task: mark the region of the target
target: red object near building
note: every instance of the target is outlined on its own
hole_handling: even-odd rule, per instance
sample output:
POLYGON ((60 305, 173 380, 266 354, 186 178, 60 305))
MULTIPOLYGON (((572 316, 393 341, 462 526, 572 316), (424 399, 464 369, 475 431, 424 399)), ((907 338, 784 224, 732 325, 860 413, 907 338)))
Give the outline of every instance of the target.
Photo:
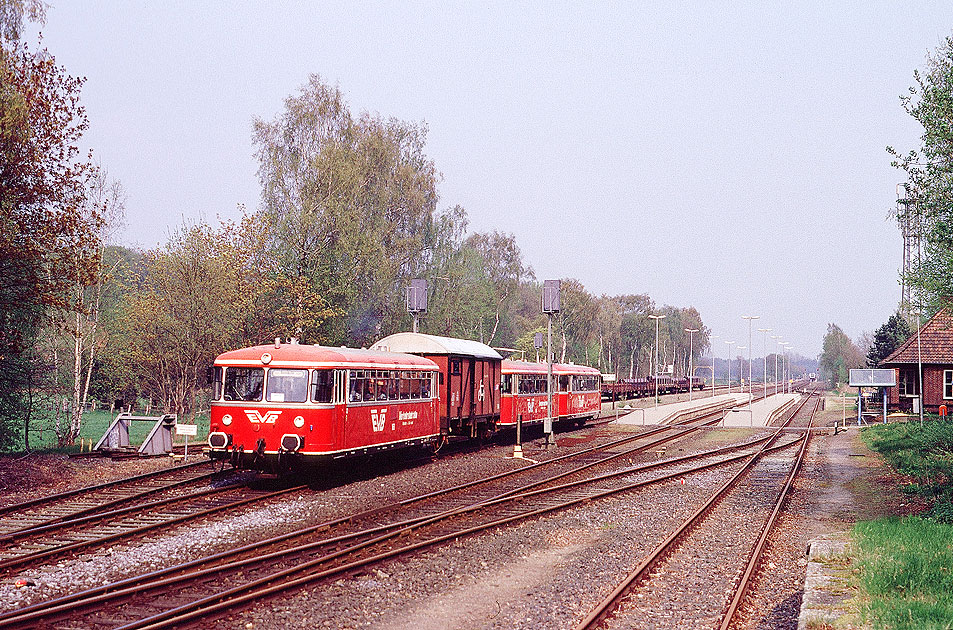
POLYGON ((210 458, 229 461, 236 466, 283 472, 324 459, 339 458, 395 448, 436 443, 440 436, 437 390, 439 375, 437 363, 419 356, 368 350, 274 343, 226 352, 216 358, 213 369, 213 394, 208 442, 210 458))
MULTIPOLYGON (((502 402, 500 427, 514 427, 521 416, 524 426, 541 423, 547 416, 548 399, 546 382, 548 369, 546 363, 533 363, 507 360, 502 362, 502 402)), ((553 364, 553 376, 556 384, 553 390, 554 410, 553 421, 569 421, 581 423, 597 414, 601 408, 601 375, 598 370, 589 367, 569 364, 553 364)))

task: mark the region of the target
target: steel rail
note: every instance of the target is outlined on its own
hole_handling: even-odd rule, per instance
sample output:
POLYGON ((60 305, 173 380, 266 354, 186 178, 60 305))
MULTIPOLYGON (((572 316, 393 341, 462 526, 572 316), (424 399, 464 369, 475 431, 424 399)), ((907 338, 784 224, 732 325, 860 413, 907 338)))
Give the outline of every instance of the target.
MULTIPOLYGON (((785 484, 781 491, 770 516, 763 528, 747 564, 740 581, 735 590, 735 594, 724 616, 720 626, 720 630, 728 630, 734 620, 738 609, 746 594, 752 578, 759 564, 768 539, 797 476, 800 471, 810 438, 810 432, 807 431, 785 484)), ((821 402, 817 400, 809 418, 808 426, 813 425, 813 421, 821 402)))
POLYGON ((126 483, 131 483, 203 465, 209 465, 210 461, 200 461, 160 470, 80 488, 44 496, 18 503, 0 507, 0 515, 22 510, 46 503, 51 503, 82 494, 117 486, 126 483))
MULTIPOLYGON (((341 517, 271 538, 149 573, 125 579, 115 583, 64 596, 29 606, 20 610, 0 614, 0 627, 4 626, 2 620, 23 613, 66 604, 86 598, 96 598, 112 590, 129 588, 137 584, 159 579, 164 575, 179 574, 208 562, 218 562, 305 535, 408 506, 421 501, 434 498, 568 460, 607 450, 675 429, 677 433, 595 461, 504 493, 511 494, 537 486, 621 457, 652 448, 705 426, 705 422, 694 425, 665 425, 575 452, 484 478, 402 500, 392 504, 341 517)), ((751 442, 724 448, 733 449, 747 448, 751 442)), ((707 415, 687 422, 696 424, 707 415)))
MULTIPOLYGON (((624 485, 445 533, 333 567, 319 570, 320 565, 344 556, 467 512, 635 472, 633 469, 450 510, 445 514, 391 532, 305 563, 119 627, 118 630, 177 627, 263 597, 496 527, 552 512, 752 457, 746 453, 651 479, 624 485), (293 576, 307 570, 319 569, 296 578, 293 576)), ((778 447, 776 449, 789 448, 796 440, 778 447)))
POLYGON ((154 504, 154 502, 132 506, 102 513, 101 510, 149 496, 161 492, 197 482, 213 477, 219 473, 211 472, 148 489, 128 496, 121 497, 55 517, 37 522, 22 528, 10 530, 0 533, 0 543, 8 542, 49 530, 95 519, 98 515, 103 515, 120 513, 122 509, 133 510, 139 506, 147 507, 154 504))
MULTIPOLYGON (((535 482, 524 487, 504 493, 510 495, 544 483, 550 483, 554 480, 573 474, 619 457, 627 455, 634 451, 647 449, 660 443, 674 439, 706 425, 698 422, 699 418, 691 421, 698 424, 696 426, 666 425, 602 445, 540 463, 539 465, 544 465, 597 450, 603 450, 667 430, 674 429, 682 429, 673 436, 663 438, 629 451, 616 454, 577 468, 541 482, 535 482)), ((156 578, 161 574, 169 575, 175 572, 179 573, 188 569, 186 565, 198 566, 206 559, 201 559, 184 565, 180 565, 142 576, 127 579, 121 582, 76 594, 67 596, 29 607, 38 611, 52 604, 67 605, 71 601, 77 601, 84 596, 89 598, 106 597, 106 592, 111 589, 127 587, 143 582, 146 577, 156 578)), ((262 543, 254 543, 239 549, 220 553, 208 558, 222 559, 236 555, 241 552, 246 552, 262 544, 266 544, 271 541, 262 541, 262 543)), ((503 477, 535 467, 535 465, 526 467, 491 477, 490 479, 503 477)), ((296 536, 300 536, 302 531, 288 533, 276 538, 281 539, 289 539, 296 536)), ((428 497, 436 493, 432 493, 406 500, 401 503, 411 503, 428 497)), ((310 531, 326 528, 334 522, 306 528, 310 531)), ((481 479, 480 481, 463 484, 459 487, 467 487, 486 481, 481 479)), ((354 515, 338 520, 339 523, 354 519, 354 515)), ((365 512, 371 514, 381 511, 385 508, 379 508, 365 512)), ((733 449, 743 448, 743 446, 727 447, 733 449)), ((657 466, 654 464, 646 468, 657 466)), ((437 495, 444 491, 437 491, 437 495)), ((9 617, 9 613, 2 617, 9 617)), ((23 613, 25 609, 17 612, 23 613)))
MULTIPOLYGON (((767 451, 770 442, 757 453, 731 478, 722 485, 699 509, 694 512, 645 558, 619 585, 576 626, 576 630, 590 630, 601 625, 617 607, 624 595, 659 561, 661 557, 673 547, 676 541, 689 532, 740 480, 767 451)), ((804 399, 787 421, 788 424, 808 399, 804 399)), ((782 433, 783 425, 774 432, 771 439, 777 439, 782 433)), ((799 439, 807 439, 806 435, 799 439)))
MULTIPOLYGON (((181 515, 88 540, 65 544, 48 549, 7 559, 0 562, 0 571, 9 572, 9 570, 31 565, 39 561, 95 547, 121 539, 140 535, 155 529, 196 519, 215 513, 271 498, 306 488, 306 484, 294 487, 248 497, 222 505, 218 505, 181 515)), ((173 502, 181 502, 236 489, 241 486, 229 486, 221 489, 217 488, 192 494, 188 496, 165 500, 158 503, 173 502)))
MULTIPOLYGON (((31 625, 41 619, 69 612, 74 614, 81 609, 105 603, 112 599, 127 597, 172 585, 179 585, 185 580, 199 580, 227 570, 234 572, 254 563, 273 564, 283 556, 302 555, 325 546, 358 537, 381 534, 375 538, 322 558, 308 565, 315 566, 341 556, 406 533, 413 527, 421 527, 425 521, 432 523, 440 519, 431 515, 313 543, 264 555, 259 554, 252 558, 214 567, 183 573, 184 565, 152 573, 152 582, 145 582, 141 579, 131 578, 115 584, 56 599, 5 615, 0 622, 0 627, 31 625)), ((640 465, 562 486, 562 490, 583 483, 591 483, 614 476, 629 474, 663 466, 670 466, 691 459, 697 459, 747 447, 766 441, 767 437, 741 445, 734 445, 683 457, 640 465)), ((511 497, 514 491, 509 491, 490 500, 443 512, 442 519, 495 502, 511 501, 523 497, 511 497)), ((664 477, 642 482, 642 484, 656 483, 672 477, 687 474, 692 471, 680 471, 664 477)), ((729 460, 707 464, 708 468, 750 456, 744 454, 729 460)), ((309 567, 298 566, 289 570, 289 574, 299 573, 309 567)), ((186 563, 192 567, 201 566, 200 560, 186 563)), ((536 490, 534 495, 559 489, 536 490)), ((292 533, 279 537, 286 539, 296 534, 292 533)), ((223 558, 231 553, 224 552, 217 557, 223 558)), ((308 529, 313 530, 322 528, 323 524, 308 529)), ((264 580, 279 579, 273 575, 264 580)), ((592 500, 591 496, 579 500, 592 500)), ((523 515, 514 518, 527 518, 523 515)))

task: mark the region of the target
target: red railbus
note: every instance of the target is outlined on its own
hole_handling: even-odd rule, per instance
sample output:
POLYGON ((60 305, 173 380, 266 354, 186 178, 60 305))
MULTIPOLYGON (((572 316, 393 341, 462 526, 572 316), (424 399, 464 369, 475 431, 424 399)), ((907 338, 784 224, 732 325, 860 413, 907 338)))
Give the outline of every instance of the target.
POLYGON ((368 350, 276 343, 225 352, 216 358, 213 369, 213 395, 208 443, 210 458, 229 461, 235 466, 282 472, 323 460, 359 455, 383 450, 436 443, 441 434, 437 392, 439 368, 434 361, 415 355, 368 350))
MULTIPOLYGON (((502 393, 500 427, 514 427, 521 416, 524 425, 543 423, 547 415, 548 396, 547 391, 547 364, 505 360, 502 364, 502 393)), ((553 379, 554 421, 581 423, 597 414, 601 408, 601 373, 593 368, 571 364, 553 364, 553 379)))

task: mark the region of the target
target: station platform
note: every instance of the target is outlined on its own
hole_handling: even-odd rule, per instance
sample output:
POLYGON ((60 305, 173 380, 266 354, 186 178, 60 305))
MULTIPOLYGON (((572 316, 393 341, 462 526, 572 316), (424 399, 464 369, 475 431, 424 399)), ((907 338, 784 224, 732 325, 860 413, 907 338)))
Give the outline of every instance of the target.
POLYGON ((622 405, 613 410, 619 415, 614 421, 620 424, 647 425, 667 424, 714 411, 722 411, 724 426, 733 427, 765 426, 777 410, 796 399, 799 394, 784 394, 772 395, 763 400, 753 402, 748 410, 748 394, 732 393, 698 398, 668 404, 635 408, 622 405))

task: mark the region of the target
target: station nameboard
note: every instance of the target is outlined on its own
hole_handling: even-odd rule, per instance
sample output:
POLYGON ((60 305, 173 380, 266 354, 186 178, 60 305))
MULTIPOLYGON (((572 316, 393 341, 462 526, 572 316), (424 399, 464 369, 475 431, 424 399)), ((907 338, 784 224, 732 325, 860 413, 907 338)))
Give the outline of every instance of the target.
POLYGON ((849 372, 849 386, 856 387, 891 387, 896 386, 896 372, 892 369, 851 369, 849 372))

